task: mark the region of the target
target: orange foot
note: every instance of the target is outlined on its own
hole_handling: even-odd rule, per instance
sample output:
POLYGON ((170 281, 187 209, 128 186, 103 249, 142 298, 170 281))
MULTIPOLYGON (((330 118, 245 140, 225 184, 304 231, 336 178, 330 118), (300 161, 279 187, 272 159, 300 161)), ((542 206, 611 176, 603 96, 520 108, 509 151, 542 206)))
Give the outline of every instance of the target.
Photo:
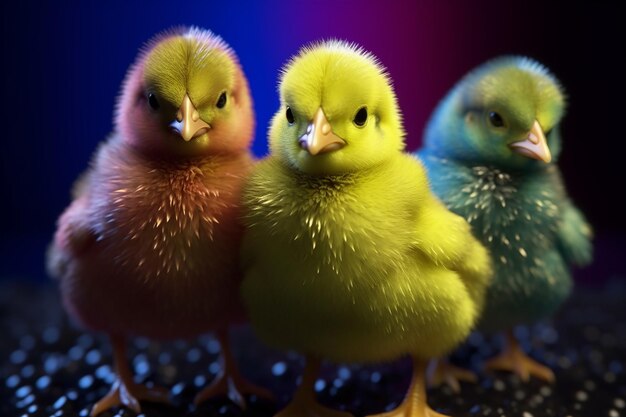
POLYGON ((431 409, 427 402, 425 382, 424 381, 426 370, 426 362, 415 357, 413 359, 413 375, 411 383, 404 400, 396 409, 384 413, 368 416, 369 417, 448 417, 431 409))
POLYGON ((222 372, 211 385, 206 387, 198 393, 194 399, 194 404, 198 405, 211 398, 227 396, 233 402, 242 409, 246 409, 246 401, 243 395, 254 395, 262 399, 273 400, 274 398, 271 392, 248 381, 239 374, 227 374, 222 372))
POLYGON ((328 408, 318 403, 315 397, 314 390, 314 386, 321 364, 318 358, 307 356, 300 384, 293 396, 292 401, 282 410, 273 417, 354 417, 350 413, 328 408))
POLYGON ((97 402, 93 407, 90 414, 93 417, 113 407, 124 406, 132 410, 137 413, 141 413, 141 409, 139 401, 144 401, 170 404, 169 398, 169 390, 159 387, 148 388, 142 385, 132 383, 126 384, 118 379, 113 385, 109 393, 97 402))
POLYGON ((457 394, 461 392, 460 380, 461 381, 469 382, 474 384, 478 382, 478 378, 475 373, 474 373, 469 370, 454 366, 451 363, 444 359, 433 360, 427 374, 428 375, 427 380, 429 386, 434 387, 441 385, 445 383, 457 394))
POLYGON ((216 335, 222 350, 222 370, 213 383, 199 392, 194 399, 194 403, 196 406, 211 398, 225 396, 242 409, 246 409, 246 402, 243 394, 254 395, 263 399, 274 401, 272 393, 268 390, 253 384, 245 379, 239 372, 237 365, 230 346, 228 335, 226 330, 220 330, 216 335))
POLYGON ((555 381, 555 377, 553 371, 549 368, 539 363, 528 356, 523 350, 510 331, 507 335, 507 345, 504 351, 498 356, 490 360, 485 364, 485 368, 489 370, 498 370, 507 371, 515 373, 525 382, 529 381, 530 375, 551 383, 555 381))
POLYGON ((397 408, 389 412, 373 415, 367 417, 449 417, 445 415, 437 412, 433 410, 428 406, 423 407, 419 408, 414 408, 403 404, 397 408))

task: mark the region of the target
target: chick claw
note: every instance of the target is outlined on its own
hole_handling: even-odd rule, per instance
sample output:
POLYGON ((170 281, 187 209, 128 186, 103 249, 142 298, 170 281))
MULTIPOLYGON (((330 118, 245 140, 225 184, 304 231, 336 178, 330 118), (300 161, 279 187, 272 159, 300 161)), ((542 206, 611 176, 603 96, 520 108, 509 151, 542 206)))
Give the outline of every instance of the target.
POLYGON ((170 404, 169 393, 167 389, 159 387, 148 388, 142 385, 136 384, 126 384, 117 379, 108 394, 98 401, 93 407, 90 413, 90 417, 94 417, 103 412, 111 408, 119 406, 124 406, 132 410, 136 413, 141 413, 141 407, 139 401, 143 401, 170 404))
POLYGON ((460 393, 461 391, 460 381, 470 382, 474 384, 478 382, 478 378, 475 373, 474 373, 469 370, 454 366, 449 362, 445 360, 437 360, 432 362, 428 374, 428 386, 432 387, 436 387, 445 383, 451 388, 454 393, 460 393))
POLYGON ((555 377, 552 370, 529 357, 522 349, 512 332, 507 332, 506 337, 506 346, 504 351, 498 356, 486 362, 485 368, 489 370, 500 370, 514 372, 525 382, 529 380, 531 375, 550 383, 555 382, 555 377))
POLYGON ((430 408, 427 402, 426 389, 424 380, 426 372, 426 362, 414 356, 413 361, 413 375, 410 386, 402 403, 396 409, 384 413, 367 416, 370 417, 448 417, 445 415, 437 412, 430 408))
POLYGON ((273 394, 268 390, 253 384, 238 374, 227 374, 222 372, 213 383, 199 392, 194 399, 194 403, 196 406, 211 398, 226 396, 234 403, 244 411, 246 408, 246 401, 243 394, 249 394, 254 395, 260 398, 272 401, 274 400, 273 394))
POLYGON ((428 406, 420 408, 416 408, 406 405, 401 405, 401 406, 389 412, 373 415, 367 417, 448 417, 448 416, 437 412, 433 410, 428 406))
POLYGON ((529 382, 530 375, 551 383, 555 381, 555 375, 551 369, 539 363, 528 356, 522 350, 507 350, 500 355, 490 360, 485 364, 485 368, 489 370, 497 370, 513 372, 519 376, 523 382, 529 382))

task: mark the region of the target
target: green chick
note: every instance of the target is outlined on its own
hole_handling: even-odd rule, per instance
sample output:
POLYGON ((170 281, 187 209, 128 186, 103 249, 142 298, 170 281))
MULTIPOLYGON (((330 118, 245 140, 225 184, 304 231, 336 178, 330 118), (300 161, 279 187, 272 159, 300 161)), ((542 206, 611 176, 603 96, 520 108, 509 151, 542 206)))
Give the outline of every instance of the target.
POLYGON ((527 57, 506 56, 487 62, 468 74, 448 93, 435 110, 425 132, 424 148, 419 153, 428 171, 432 188, 448 207, 468 220, 474 233, 490 251, 494 268, 494 279, 488 291, 486 304, 479 326, 482 330, 507 332, 507 345, 502 355, 487 363, 487 368, 514 371, 525 381, 532 375, 548 381, 554 380, 553 371, 529 358, 523 351, 513 335, 512 328, 517 325, 529 324, 551 316, 568 296, 572 286, 570 264, 584 265, 592 261, 591 228, 580 211, 574 206, 565 189, 556 161, 561 149, 559 125, 565 110, 565 97, 560 83, 544 66, 527 57))
POLYGON ((322 358, 337 362, 378 362, 410 355, 414 362, 413 382, 404 402, 390 414, 414 417, 441 415, 428 408, 423 381, 426 362, 453 349, 464 340, 476 322, 491 272, 488 253, 472 235, 467 221, 451 212, 429 191, 425 170, 415 157, 404 152, 404 135, 401 116, 389 76, 374 56, 355 45, 339 41, 328 41, 305 47, 285 66, 280 83, 280 107, 273 119, 269 133, 270 155, 255 167, 244 189, 243 200, 246 227, 242 256, 245 277, 241 289, 254 329, 265 342, 278 348, 295 350, 307 356, 301 385, 281 416, 345 416, 349 414, 328 409, 315 402, 313 387, 322 358))

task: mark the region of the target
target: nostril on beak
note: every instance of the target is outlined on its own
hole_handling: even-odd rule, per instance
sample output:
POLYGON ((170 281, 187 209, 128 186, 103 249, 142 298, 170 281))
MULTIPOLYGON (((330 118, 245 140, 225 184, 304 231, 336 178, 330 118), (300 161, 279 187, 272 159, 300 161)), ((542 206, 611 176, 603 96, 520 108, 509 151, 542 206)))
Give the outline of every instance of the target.
POLYGON ((308 148, 308 143, 307 138, 303 136, 298 141, 299 144, 302 149, 307 150, 308 148))

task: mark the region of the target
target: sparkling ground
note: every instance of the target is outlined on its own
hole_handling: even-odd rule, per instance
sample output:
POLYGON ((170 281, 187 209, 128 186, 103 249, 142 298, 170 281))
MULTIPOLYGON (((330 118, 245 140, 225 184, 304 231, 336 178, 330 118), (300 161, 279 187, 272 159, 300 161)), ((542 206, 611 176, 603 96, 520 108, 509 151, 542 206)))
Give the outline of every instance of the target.
MULTIPOLYGON (((429 390, 429 402, 436 410, 456 417, 475 416, 538 417, 547 416, 570 417, 626 417, 626 280, 612 280, 604 289, 579 289, 551 324, 541 323, 529 329, 519 328, 516 332, 531 355, 554 368, 557 378, 556 384, 550 385, 534 380, 524 385, 517 377, 504 374, 488 375, 481 373, 479 385, 462 385, 462 394, 456 395, 445 387, 429 390)), ((70 324, 60 307, 55 288, 4 282, 0 284, 0 416, 86 416, 93 402, 106 393, 114 377, 111 371, 111 352, 105 338, 80 331, 70 324)), ((150 381, 169 388, 174 403, 172 407, 144 403, 142 416, 148 417, 193 416, 270 416, 288 401, 302 368, 302 362, 298 355, 273 351, 261 345, 246 327, 233 332, 234 344, 243 372, 252 380, 271 389, 277 396, 277 405, 250 399, 250 407, 243 412, 226 399, 218 399, 194 408, 191 404, 193 397, 219 370, 217 343, 209 335, 192 342, 157 343, 142 339, 134 340, 131 347, 132 361, 139 382, 150 381)), ((390 409, 400 402, 409 381, 410 370, 406 359, 394 363, 371 366, 326 365, 316 385, 320 400, 327 405, 349 411, 359 416, 390 409)), ((454 363, 478 369, 483 359, 495 353, 502 341, 475 333, 453 358, 454 363)), ((114 409, 101 416, 136 416, 128 409, 114 409)))

